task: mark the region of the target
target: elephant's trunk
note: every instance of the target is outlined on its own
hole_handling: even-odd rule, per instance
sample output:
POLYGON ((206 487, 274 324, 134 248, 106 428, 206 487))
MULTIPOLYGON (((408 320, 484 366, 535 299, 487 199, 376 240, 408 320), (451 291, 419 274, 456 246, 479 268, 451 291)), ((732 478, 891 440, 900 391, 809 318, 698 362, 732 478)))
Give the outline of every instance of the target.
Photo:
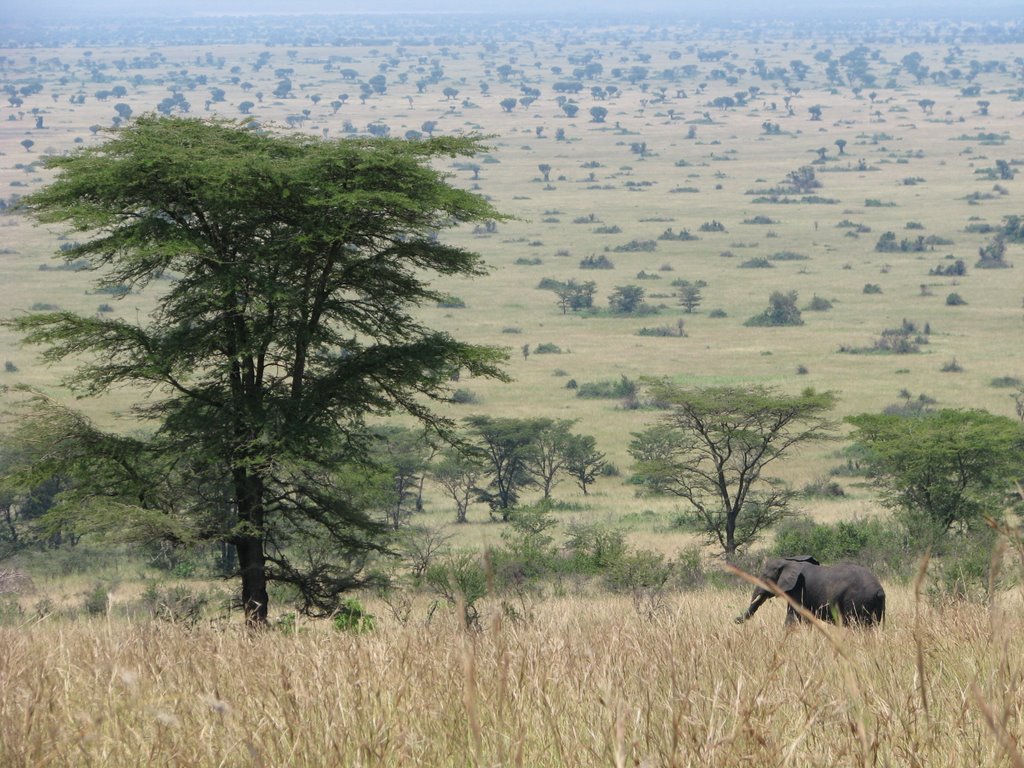
POLYGON ((742 623, 752 617, 755 612, 759 609, 762 604, 772 596, 772 593, 756 588, 750 603, 746 610, 735 619, 735 623, 742 623))

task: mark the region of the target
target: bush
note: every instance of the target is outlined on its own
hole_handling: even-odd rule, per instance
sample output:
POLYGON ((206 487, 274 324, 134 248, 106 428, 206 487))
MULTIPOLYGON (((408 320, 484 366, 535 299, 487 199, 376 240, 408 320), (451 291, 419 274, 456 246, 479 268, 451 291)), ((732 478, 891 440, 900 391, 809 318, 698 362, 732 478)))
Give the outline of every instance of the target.
POLYGON ((107 585, 100 583, 96 583, 90 590, 83 595, 83 610, 91 616, 101 616, 107 613, 109 606, 109 595, 107 585))
POLYGON ((830 310, 833 306, 831 302, 825 298, 814 295, 806 309, 809 311, 825 311, 830 310))
POLYGON ((561 348, 557 345, 553 343, 543 343, 537 345, 534 350, 534 354, 561 354, 562 352, 561 348))
POLYGON ((618 380, 607 380, 584 383, 577 388, 577 397, 588 399, 617 399, 637 396, 638 384, 624 375, 618 380))
POLYGON ((865 294, 881 294, 882 292, 880 285, 876 284, 865 284, 862 291, 865 294))
POLYGON ((624 534, 620 531, 596 524, 573 523, 568 524, 566 547, 571 556, 572 570, 577 573, 596 574, 618 566, 626 555, 627 547, 624 534))
POLYGON ((451 402, 457 404, 475 404, 479 402, 479 397, 469 389, 459 388, 454 391, 451 396, 451 402))
POLYGON ((958 306, 965 305, 968 303, 957 292, 953 292, 947 295, 945 302, 947 306, 958 306))
POLYGON ((440 308, 465 308, 466 305, 464 300, 458 297, 452 296, 448 296, 438 301, 436 305, 440 308))
POLYGON ((425 582, 430 589, 453 608, 461 604, 462 608, 461 622, 469 629, 480 629, 480 616, 478 603, 487 593, 487 579, 484 569, 479 561, 470 554, 462 553, 450 557, 429 567, 424 576, 425 582))
POLYGON ((737 268, 753 269, 752 268, 758 269, 761 268, 773 268, 774 266, 767 258, 761 257, 756 257, 740 263, 737 268))
POLYGON ((787 556, 806 554, 813 556, 824 564, 830 564, 844 560, 853 560, 873 569, 895 575, 906 576, 910 566, 908 542, 902 527, 891 518, 856 519, 832 524, 816 523, 805 516, 782 521, 776 529, 776 540, 770 551, 777 556, 787 556))
POLYGON ((7 360, 4 364, 4 368, 5 372, 10 373, 15 373, 19 370, 17 366, 13 361, 7 360))
POLYGON ((1002 376, 994 378, 990 381, 990 386, 998 388, 1013 388, 1020 387, 1024 382, 1020 378, 1012 376, 1002 376))
POLYGON ((201 620, 203 611, 210 600, 205 594, 195 592, 183 586, 176 586, 165 589, 160 589, 153 583, 147 587, 140 601, 152 618, 178 624, 183 624, 190 627, 195 625, 201 620))
POLYGON ((359 634, 373 631, 375 627, 375 617, 366 611, 359 601, 354 598, 345 599, 332 619, 332 624, 335 630, 359 634))

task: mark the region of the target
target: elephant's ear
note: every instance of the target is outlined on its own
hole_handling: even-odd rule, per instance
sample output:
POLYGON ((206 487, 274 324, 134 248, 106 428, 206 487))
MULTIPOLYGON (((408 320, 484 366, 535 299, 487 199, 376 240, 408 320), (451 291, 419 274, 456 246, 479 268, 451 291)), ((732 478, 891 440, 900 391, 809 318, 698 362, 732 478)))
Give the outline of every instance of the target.
POLYGON ((792 562, 786 564, 783 568, 776 582, 777 586, 784 592, 789 593, 795 589, 803 575, 802 570, 802 564, 798 562, 792 562))
POLYGON ((802 556, 795 556, 786 558, 786 560, 803 563, 807 563, 815 565, 820 565, 820 562, 811 556, 804 555, 802 556))

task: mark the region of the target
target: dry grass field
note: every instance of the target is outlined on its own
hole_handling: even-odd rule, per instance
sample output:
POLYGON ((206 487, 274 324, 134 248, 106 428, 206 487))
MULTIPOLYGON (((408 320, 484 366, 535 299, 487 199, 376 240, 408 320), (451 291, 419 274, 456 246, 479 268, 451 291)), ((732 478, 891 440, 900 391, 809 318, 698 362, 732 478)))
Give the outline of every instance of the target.
MULTIPOLYGON (((946 22, 762 25, 461 19, 238 20, 234 27, 89 28, 0 49, 0 80, 11 86, 0 105, 0 197, 9 201, 47 182, 40 158, 100 142, 122 103, 138 116, 180 93, 194 116, 242 118, 241 104, 264 126, 334 138, 384 124, 393 138, 412 131, 489 136, 486 155, 449 168, 452 183, 481 192, 509 217, 488 231, 453 231, 443 236, 482 254, 492 270, 484 279, 442 285, 465 307, 423 307, 424 321, 467 341, 508 347, 511 383, 462 380, 476 402, 450 406, 449 413, 574 418, 623 475, 600 479, 586 498, 564 481, 556 490, 560 523, 583 519, 621 527, 633 545, 673 555, 696 539, 668 522, 679 504, 638 496, 629 483, 628 437, 656 419, 655 411, 578 398, 566 384, 662 375, 685 385, 755 384, 836 391, 839 418, 924 396, 947 408, 980 408, 1013 417, 1013 390, 992 381, 1024 377, 1022 245, 1007 245, 1008 269, 977 269, 978 254, 1007 216, 1024 214, 1024 73, 1018 27, 946 22), (798 291, 804 325, 784 328, 745 326, 775 291, 798 291), (536 288, 544 278, 596 282, 595 313, 562 313, 552 292, 536 288), (814 169, 823 202, 756 202, 801 167, 814 169), (928 344, 912 355, 868 352, 883 331, 906 322, 929 328, 928 344), (656 313, 644 316, 610 314, 606 297, 626 285, 641 285, 656 313), (704 281, 703 301, 692 314, 681 308, 674 280, 704 281), (932 238, 922 250, 876 251, 886 231, 898 241, 932 238), (591 64, 578 93, 555 89, 591 64), (381 74, 387 87, 362 99, 360 85, 381 74), (614 269, 581 269, 581 259, 606 255, 614 269), (637 335, 642 328, 680 327, 685 336, 637 335), (917 78, 907 67, 915 52, 931 74, 917 78), (806 309, 815 295, 832 303, 827 312, 806 309), (963 259, 966 275, 934 274, 963 259), (657 239, 670 228, 696 240, 657 239), (858 61, 875 80, 859 79, 858 61), (1000 179, 997 160, 1013 172, 1000 179)), ((1023 766, 1024 633, 1019 586, 984 605, 928 602, 906 585, 889 584, 889 620, 877 632, 811 627, 785 633, 778 600, 741 628, 731 622, 747 602, 747 589, 721 588, 663 595, 650 612, 611 594, 553 594, 530 603, 515 622, 486 600, 482 632, 465 631, 448 612, 417 603, 404 623, 371 595, 364 602, 378 620, 374 631, 355 635, 311 621, 294 632, 244 633, 234 620, 188 629, 110 612, 106 619, 21 619, 0 625, 0 765, 703 766, 1023 766)), ((152 294, 94 294, 89 273, 54 269, 61 234, 6 213, 0 217, 0 283, 5 317, 46 305, 132 320, 155 306, 152 294)), ((0 329, 0 385, 27 384, 71 402, 60 381, 69 368, 46 368, 5 329, 0 329)), ((805 499, 801 508, 820 521, 870 517, 883 511, 871 488, 839 477, 844 497, 805 499)), ((799 489, 840 464, 841 440, 797 452, 775 471, 799 489)), ((121 390, 104 399, 76 403, 105 428, 137 429, 129 408, 143 393, 121 390)), ((467 526, 449 526, 456 546, 478 553, 504 530, 477 504, 467 526)), ((86 580, 40 569, 35 581, 58 608, 79 600, 86 580)), ((438 489, 428 489, 421 523, 449 525, 454 514, 438 489)), ((116 576, 124 601, 142 589, 134 563, 116 576)), ((27 616, 39 593, 20 598, 27 616)))
POLYGON ((651 619, 639 618, 627 598, 551 598, 538 604, 527 621, 503 624, 498 610, 483 633, 465 633, 445 614, 425 626, 420 609, 406 625, 382 618, 374 632, 356 635, 303 624, 295 634, 246 634, 237 627, 189 631, 163 624, 95 620, 0 629, 0 763, 6 766, 252 765, 441 766, 943 766, 967 768, 1022 765, 1019 740, 1024 694, 1024 648, 1019 596, 1009 605, 966 605, 938 610, 915 604, 910 588, 890 590, 890 621, 879 631, 812 629, 781 631, 781 607, 769 604, 753 622, 737 628, 729 619, 745 603, 746 594, 693 592, 674 597, 651 619))

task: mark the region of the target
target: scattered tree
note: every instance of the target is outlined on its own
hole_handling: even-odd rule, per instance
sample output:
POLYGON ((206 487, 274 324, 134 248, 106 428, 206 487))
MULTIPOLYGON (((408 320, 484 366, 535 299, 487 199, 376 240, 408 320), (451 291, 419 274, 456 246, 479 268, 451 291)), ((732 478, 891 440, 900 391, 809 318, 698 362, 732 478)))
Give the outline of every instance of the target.
POLYGON ((687 390, 663 379, 651 385, 651 398, 667 409, 657 425, 635 435, 629 450, 635 460, 637 477, 652 491, 676 496, 685 500, 705 535, 719 544, 728 559, 755 541, 760 533, 790 513, 791 492, 781 481, 765 476, 765 468, 800 445, 827 437, 833 425, 825 417, 835 404, 835 395, 807 389, 798 396, 784 395, 766 387, 721 387, 687 390))

